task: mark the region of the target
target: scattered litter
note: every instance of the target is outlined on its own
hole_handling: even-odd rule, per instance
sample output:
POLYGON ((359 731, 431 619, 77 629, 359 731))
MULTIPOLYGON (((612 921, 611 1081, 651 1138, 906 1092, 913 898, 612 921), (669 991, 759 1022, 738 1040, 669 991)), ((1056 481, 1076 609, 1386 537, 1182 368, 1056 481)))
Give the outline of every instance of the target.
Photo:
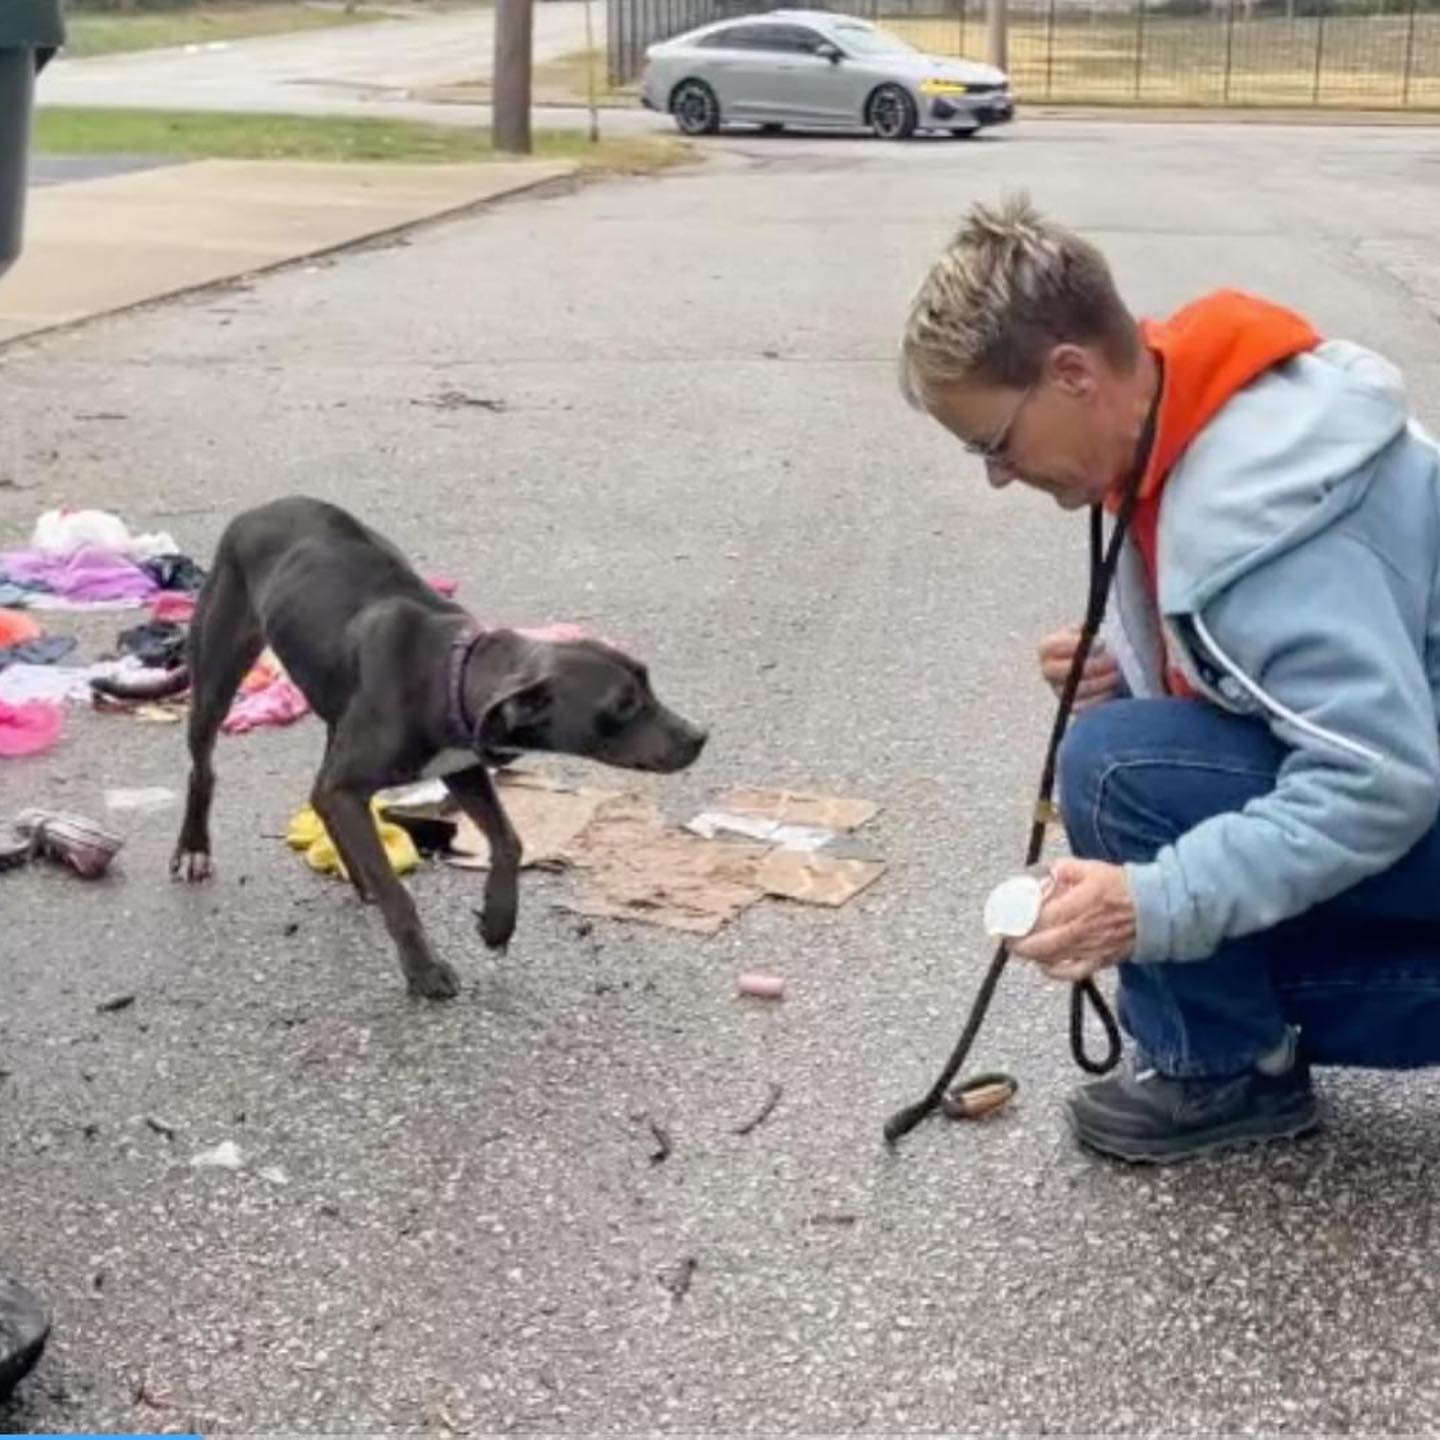
POLYGON ((506 402, 502 399, 474 396, 456 389, 448 389, 429 399, 412 400, 411 405, 444 410, 453 410, 467 408, 480 408, 493 413, 503 413, 507 408, 506 402))
POLYGON ((277 1166, 269 1166, 261 1169, 257 1172, 261 1178, 276 1186, 284 1186, 289 1183, 288 1178, 283 1169, 277 1166))
POLYGON ((757 878, 766 895, 806 904, 836 908, 848 903, 882 876, 887 868, 881 861, 837 858, 821 854, 801 854, 777 849, 760 862, 757 878))
MULTIPOLYGON (((286 834, 286 843, 293 849, 303 852, 306 863, 317 872, 333 874, 346 881, 350 878, 340 858, 338 850, 317 813, 308 804, 291 819, 286 834)), ((372 799, 370 807, 382 845, 396 874, 407 874, 421 863, 418 851, 407 832, 400 826, 382 819, 379 797, 372 799)))
POLYGON ((166 787, 151 786, 143 787, 110 789, 105 792, 106 805, 109 810, 129 810, 151 813, 170 808, 178 799, 178 793, 166 787))
POLYGON ((135 1003, 136 997, 135 993, 124 993, 112 997, 98 1003, 96 1007, 98 1013, 116 1013, 128 1009, 135 1003))
POLYGON ((58 705, 79 698, 90 691, 90 673, 84 668, 42 664, 16 663, 0 669, 0 700, 15 706, 37 702, 58 705))
POLYGON ((288 725, 304 717, 310 710, 309 702, 286 674, 283 667, 271 652, 267 651, 245 679, 221 728, 225 734, 239 734, 263 727, 288 725))
POLYGON ((569 849, 572 862, 583 871, 586 884, 581 896, 563 907, 580 915, 644 922, 697 934, 713 935, 763 897, 753 876, 765 849, 757 845, 703 840, 682 830, 668 829, 661 814, 645 799, 623 795, 603 804, 569 849))
POLYGON ((651 1117, 647 1117, 648 1127, 656 1142, 656 1149, 652 1151, 649 1157, 651 1164, 663 1163, 673 1152, 673 1141, 667 1129, 651 1117))
POLYGON ((123 839, 84 817, 67 813, 30 809, 20 812, 14 823, 15 832, 30 842, 31 851, 65 865, 83 878, 92 879, 102 876, 124 843, 123 839))
POLYGON ((32 617, 19 610, 0 608, 0 648, 8 649, 38 638, 42 633, 42 628, 32 617))
POLYGON ((172 1141, 177 1137, 177 1128, 160 1117, 153 1115, 145 1115, 144 1122, 150 1130, 168 1141, 172 1141))
MULTIPOLYGON (((848 833, 879 811, 871 802, 748 787, 734 791, 690 826, 672 826, 651 801, 635 793, 571 786, 538 772, 503 769, 495 775, 496 789, 522 845, 522 866, 575 870, 580 892, 559 902, 559 908, 586 918, 613 918, 711 936, 766 896, 831 908, 843 905, 886 873, 883 860, 835 852, 860 845, 848 833)), ((439 779, 380 791, 371 806, 384 837, 386 823, 406 834, 400 861, 408 868, 422 854, 438 854, 458 868, 487 869, 490 864, 488 841, 439 779)), ((301 812, 291 844, 307 850, 324 833, 311 812, 301 812)), ((333 851, 325 852, 317 868, 328 869, 333 851)))
POLYGON ((133 655, 147 668, 172 669, 184 663, 187 633, 185 627, 174 621, 153 619, 147 622, 122 630, 117 637, 117 648, 121 654, 133 655))
POLYGON ((81 548, 93 547, 117 553, 128 553, 131 541, 128 527, 114 514, 97 510, 75 510, 63 507, 44 512, 37 520, 30 539, 31 548, 50 555, 68 555, 81 548))
POLYGON ((241 1149, 235 1142, 226 1140, 209 1150, 200 1152, 189 1162, 193 1168, 218 1168, 239 1171, 245 1163, 241 1149))
POLYGON ((194 593, 200 589, 205 579, 205 572, 194 560, 183 554, 177 552, 160 554, 141 560, 141 566, 164 592, 194 593))
POLYGON ((66 556, 84 548, 91 547, 142 560, 179 553, 178 545, 172 536, 164 532, 133 537, 124 521, 112 513, 95 509, 79 509, 61 507, 43 513, 37 521, 30 539, 30 548, 48 554, 66 556))
MULTIPOLYGON (((570 789, 546 778, 529 772, 511 772, 498 777, 498 786, 507 815, 522 841, 522 868, 564 863, 588 826, 594 822, 602 807, 618 798, 617 792, 586 788, 570 789)), ((481 831, 466 814, 457 816, 456 831, 448 861, 459 868, 487 869, 490 864, 489 844, 481 831)))
POLYGON ((803 851, 817 850, 835 838, 835 831, 823 827, 787 824, 776 819, 753 815, 733 814, 722 811, 705 811, 687 823, 685 828, 702 838, 712 839, 721 834, 735 834, 790 850, 803 851))
MULTIPOLYGON (((59 705, 44 701, 33 700, 16 703, 0 698, 0 758, 17 758, 37 754, 52 748, 59 740, 63 727, 63 711, 59 705)), ((7 672, 0 673, 2 680, 7 672)))
POLYGON ((438 778, 423 780, 406 785, 391 787, 377 792, 376 798, 387 811, 400 810, 412 807, 444 807, 451 802, 450 793, 443 780, 438 778))
POLYGON ((197 597, 190 593, 174 591, 163 591, 152 599, 150 610, 153 621, 160 622, 188 623, 193 616, 197 597))
POLYGON ((749 1120, 734 1128, 733 1133, 738 1136, 748 1135, 765 1122, 775 1109, 783 1095, 783 1086, 772 1082, 765 1100, 756 1114, 749 1120))
POLYGON ((721 811, 771 819, 784 824, 819 827, 834 831, 854 831, 878 815, 880 807, 869 801, 817 795, 787 790, 745 786, 735 788, 717 797, 716 808, 721 811))
POLYGON ((52 666, 75 649, 77 642, 73 636, 38 635, 34 638, 0 648, 0 671, 18 663, 37 666, 52 666))
POLYGON ((10 552, 0 555, 0 570, 10 582, 43 593, 31 598, 30 603, 40 607, 52 598, 64 602, 144 602, 160 587, 136 562, 120 554, 92 545, 85 545, 73 551, 61 554, 33 550, 10 552))
POLYGON ((741 995, 752 997, 777 1000, 783 998, 787 984, 783 978, 751 972, 738 975, 737 988, 741 995))
POLYGON ((662 1276, 662 1282, 677 1302, 685 1297, 691 1287, 694 1275, 698 1267, 698 1260, 692 1256, 687 1256, 667 1275, 662 1276))

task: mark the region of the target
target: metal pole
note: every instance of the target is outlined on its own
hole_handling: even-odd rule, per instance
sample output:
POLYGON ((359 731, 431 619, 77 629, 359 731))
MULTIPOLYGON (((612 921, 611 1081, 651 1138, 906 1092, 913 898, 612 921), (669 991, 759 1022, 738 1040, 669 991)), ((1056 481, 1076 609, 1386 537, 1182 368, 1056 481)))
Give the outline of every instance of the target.
POLYGON ((1233 41, 1236 0, 1228 0, 1226 31, 1225 61, 1223 79, 1223 103, 1229 104, 1230 100, 1233 68, 1233 41))
POLYGON ((1056 11, 1056 0, 1049 0, 1047 22, 1046 67, 1045 94, 1047 101, 1053 98, 1053 77, 1056 11))
POLYGON ((1318 12, 1317 31, 1312 92, 1312 104, 1318 105, 1319 100, 1323 62, 1326 9, 1327 0, 1320 0, 1320 7, 1318 12))
POLYGON ((1141 92, 1144 37, 1144 18, 1145 0, 1136 0, 1136 40, 1134 82, 1134 97, 1138 102, 1141 92))
POLYGON ((1409 105, 1412 76, 1418 0, 1410 0, 1403 71, 1401 104, 1405 107, 1409 105))
POLYGON ((592 0, 584 0, 584 11, 587 59, 586 68, 590 125, 589 132, 590 143, 597 143, 599 138, 599 125, 597 100, 596 59, 592 13, 592 0))
POLYGON ((1008 49, 1008 0, 988 0, 988 63, 1004 71, 1008 69, 1007 53, 1008 49))

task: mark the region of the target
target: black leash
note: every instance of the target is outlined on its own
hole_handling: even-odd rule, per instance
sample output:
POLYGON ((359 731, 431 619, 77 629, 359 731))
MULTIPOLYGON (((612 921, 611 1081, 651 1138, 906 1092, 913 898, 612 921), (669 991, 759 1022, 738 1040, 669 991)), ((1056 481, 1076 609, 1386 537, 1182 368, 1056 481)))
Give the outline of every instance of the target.
MULTIPOLYGON (((1025 861, 1026 868, 1039 862, 1048 825, 1054 814, 1052 800, 1059 747, 1070 719, 1083 670, 1103 619, 1122 544, 1137 505, 1154 438, 1159 390, 1157 386, 1157 403, 1152 405, 1144 425, 1108 546, 1104 542, 1102 508, 1097 504, 1090 509, 1090 572, 1086 611, 1077 647, 1060 697, 1047 748, 1025 861)), ((1010 954, 1004 940, 997 947, 956 1046, 939 1077, 922 1099, 894 1113, 883 1128, 886 1142, 892 1145, 940 1106, 952 1081, 964 1064, 984 1020, 1010 954)), ((1092 1075, 1105 1075, 1119 1063, 1122 1051, 1119 1028, 1112 1011, 1093 980, 1086 979, 1072 987, 1069 1030, 1072 1055, 1078 1067, 1092 1075), (1090 1059, 1085 1042, 1085 1006, 1088 1001, 1106 1034, 1107 1052, 1101 1060, 1090 1059)))

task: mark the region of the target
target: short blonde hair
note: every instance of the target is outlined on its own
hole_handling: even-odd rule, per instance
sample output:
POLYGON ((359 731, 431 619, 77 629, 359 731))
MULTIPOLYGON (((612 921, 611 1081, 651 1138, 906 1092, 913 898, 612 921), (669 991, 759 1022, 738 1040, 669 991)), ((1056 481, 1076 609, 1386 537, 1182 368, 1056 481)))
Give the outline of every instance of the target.
POLYGON ((1023 192, 994 206, 976 205, 913 298, 901 348, 901 388, 910 404, 925 411, 938 387, 972 379, 1024 389, 1039 379, 1046 354, 1057 343, 1100 345, 1112 362, 1129 369, 1139 350, 1135 322, 1118 294, 1107 261, 1091 242, 1040 215, 1023 192))

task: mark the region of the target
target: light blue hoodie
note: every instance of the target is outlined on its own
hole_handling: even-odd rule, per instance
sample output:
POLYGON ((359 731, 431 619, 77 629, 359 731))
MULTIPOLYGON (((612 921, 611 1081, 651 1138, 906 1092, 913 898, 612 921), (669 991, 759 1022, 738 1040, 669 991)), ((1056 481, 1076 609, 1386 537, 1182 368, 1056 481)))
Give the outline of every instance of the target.
MULTIPOLYGON (((1138 914, 1137 962, 1207 958, 1222 941, 1273 926, 1392 866, 1432 827, 1440 805, 1440 449, 1410 417, 1401 376, 1385 359, 1353 343, 1331 341, 1271 369, 1230 398, 1187 448, 1167 480, 1158 525, 1159 609, 1172 660, 1201 695, 1230 712, 1263 716, 1288 751, 1273 789, 1237 812, 1213 816, 1145 863, 1125 867, 1138 914)), ((1104 635, 1133 696, 1161 695, 1162 647, 1138 549, 1126 539, 1104 635)))

